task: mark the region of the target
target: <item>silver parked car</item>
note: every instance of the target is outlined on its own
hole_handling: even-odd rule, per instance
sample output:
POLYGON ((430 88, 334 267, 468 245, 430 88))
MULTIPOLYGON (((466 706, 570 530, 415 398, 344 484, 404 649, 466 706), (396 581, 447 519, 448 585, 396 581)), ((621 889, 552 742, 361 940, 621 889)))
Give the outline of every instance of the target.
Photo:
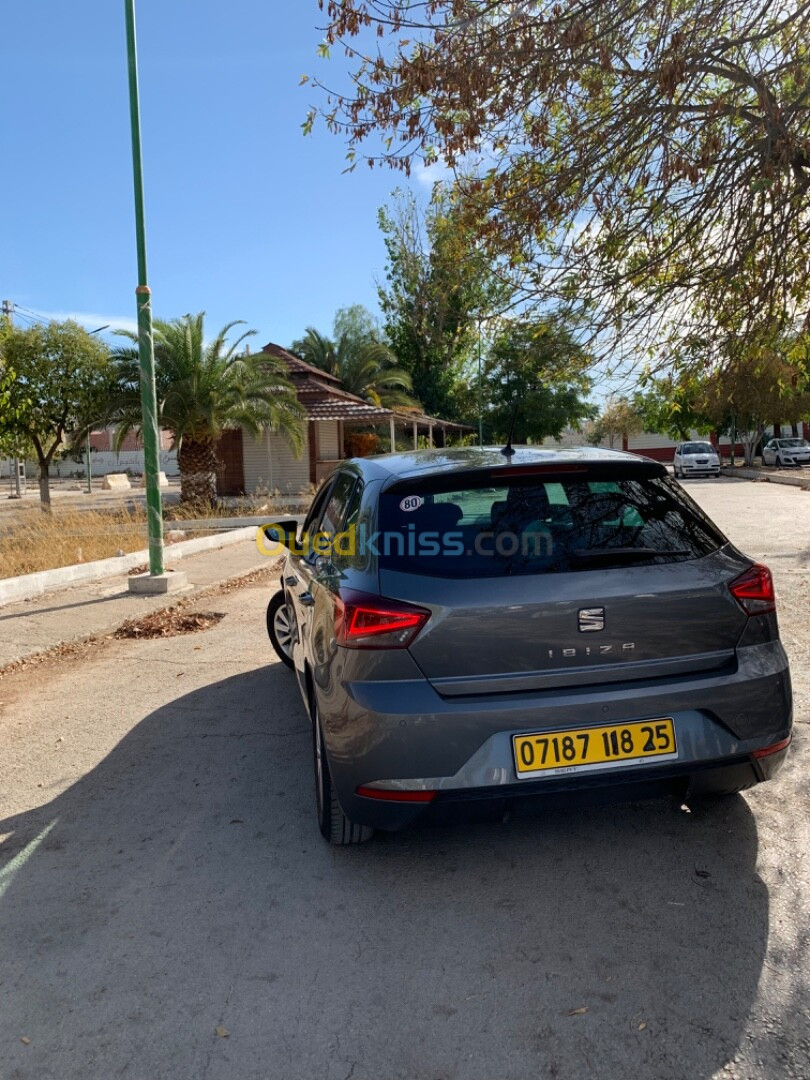
POLYGON ((708 475, 720 476, 721 461, 717 451, 709 441, 691 441, 680 444, 676 447, 673 463, 673 473, 678 478, 683 478, 687 476, 708 475))
POLYGON ((347 845, 426 817, 497 815, 539 805, 548 796, 573 793, 635 799, 670 794, 680 798, 738 791, 774 776, 791 739, 792 701, 788 661, 779 639, 772 580, 768 569, 739 552, 667 474, 664 465, 629 454, 599 449, 568 450, 467 448, 406 453, 344 462, 320 489, 298 534, 268 527, 269 542, 286 544, 282 587, 268 610, 268 627, 280 656, 294 669, 312 726, 318 823, 327 841, 347 845))
POLYGON ((810 444, 805 439, 796 437, 771 438, 762 448, 762 460, 764 465, 777 466, 797 466, 810 463, 810 444))

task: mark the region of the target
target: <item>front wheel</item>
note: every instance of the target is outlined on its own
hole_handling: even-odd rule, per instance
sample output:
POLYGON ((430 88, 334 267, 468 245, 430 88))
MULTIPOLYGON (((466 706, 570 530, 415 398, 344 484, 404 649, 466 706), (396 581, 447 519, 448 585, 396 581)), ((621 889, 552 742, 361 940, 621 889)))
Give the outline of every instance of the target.
POLYGON ((313 702, 312 716, 313 732, 313 748, 316 794, 316 808, 319 828, 322 835, 329 843, 338 846, 356 845, 370 839, 373 835, 373 829, 350 821, 344 813, 336 797, 332 784, 317 707, 313 702))
POLYGON ((294 629, 292 619, 283 594, 281 590, 273 596, 268 605, 266 616, 267 631, 274 650, 285 665, 292 669, 294 665, 292 653, 294 640, 294 629))

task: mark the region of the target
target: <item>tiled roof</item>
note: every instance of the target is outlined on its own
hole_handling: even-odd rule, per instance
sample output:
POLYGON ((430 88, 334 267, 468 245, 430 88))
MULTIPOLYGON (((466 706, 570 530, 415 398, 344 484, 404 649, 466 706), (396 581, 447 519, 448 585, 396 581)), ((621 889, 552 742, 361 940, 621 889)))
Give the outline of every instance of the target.
POLYGON ((390 410, 346 392, 337 378, 303 361, 279 345, 268 343, 262 351, 280 360, 287 366, 299 400, 306 410, 310 420, 341 420, 350 422, 371 424, 389 421, 392 416, 399 424, 416 422, 419 426, 434 425, 438 427, 473 430, 466 425, 462 425, 403 410, 390 410))
POLYGON ((302 378, 314 376, 323 381, 340 386, 340 379, 324 371, 305 362, 284 348, 274 343, 269 343, 264 346, 262 351, 284 362, 288 368, 292 379, 297 382, 302 378))
POLYGON ((334 386, 326 384, 319 379, 311 378, 296 387, 299 400, 306 409, 311 420, 339 420, 372 423, 386 421, 393 415, 391 411, 360 398, 334 386))
POLYGON ((377 406, 344 390, 337 378, 299 359, 280 346, 270 343, 264 347, 263 351, 284 362, 288 369, 299 400, 306 410, 311 420, 340 420, 352 422, 378 423, 388 420, 393 415, 390 410, 377 406))

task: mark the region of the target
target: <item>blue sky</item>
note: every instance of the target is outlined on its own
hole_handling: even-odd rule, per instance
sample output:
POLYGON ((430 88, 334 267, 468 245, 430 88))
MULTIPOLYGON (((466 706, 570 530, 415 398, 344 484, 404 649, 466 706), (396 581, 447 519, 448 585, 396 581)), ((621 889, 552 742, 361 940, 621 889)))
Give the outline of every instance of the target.
MULTIPOLYGON (((316 55, 324 19, 315 0, 137 0, 149 272, 156 314, 168 318, 204 309, 212 329, 239 317, 258 330, 257 345, 270 339, 286 345, 310 324, 328 332, 336 308, 358 302, 376 311, 375 279, 382 277, 386 258, 375 215, 395 187, 408 183, 399 174, 362 167, 343 176, 345 145, 321 126, 307 139, 300 132, 309 105, 319 101, 315 89, 299 85, 302 73, 321 73, 333 84, 344 74, 342 60, 322 61, 316 55)), ((4 6, 0 61, 0 98, 3 102, 0 251, 0 297, 53 317, 74 316, 90 327, 134 320, 136 271, 123 0, 80 0, 72 5, 50 0, 4 6)), ((428 197, 431 176, 421 175, 411 185, 428 197)))

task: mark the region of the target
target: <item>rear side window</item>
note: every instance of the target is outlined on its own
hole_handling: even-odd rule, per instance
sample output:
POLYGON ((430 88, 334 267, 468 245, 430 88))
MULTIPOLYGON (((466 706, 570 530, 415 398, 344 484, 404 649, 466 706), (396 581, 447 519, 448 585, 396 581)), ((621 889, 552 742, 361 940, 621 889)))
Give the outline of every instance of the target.
POLYGON ((715 551, 727 541, 673 481, 660 477, 608 480, 567 477, 546 482, 520 479, 497 486, 466 484, 453 489, 447 478, 433 477, 433 485, 426 477, 419 492, 411 481, 404 497, 402 490, 382 493, 380 509, 380 535, 375 539, 380 555, 380 569, 439 577, 487 577, 579 571, 631 565, 656 565, 700 558, 715 551))

